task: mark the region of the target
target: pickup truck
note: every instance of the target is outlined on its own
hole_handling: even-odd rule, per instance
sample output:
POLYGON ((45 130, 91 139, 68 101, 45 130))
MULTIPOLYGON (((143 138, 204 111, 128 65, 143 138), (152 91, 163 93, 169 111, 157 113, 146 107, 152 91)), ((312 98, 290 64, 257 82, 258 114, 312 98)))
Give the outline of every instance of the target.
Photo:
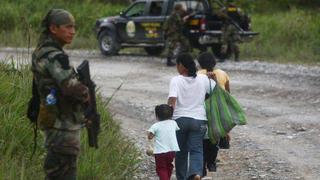
MULTIPOLYGON (((183 4, 191 15, 186 24, 187 36, 193 48, 204 50, 209 47, 218 58, 226 58, 227 54, 221 54, 221 30, 223 23, 222 19, 217 16, 209 0, 136 0, 129 7, 117 16, 102 18, 96 21, 95 30, 96 36, 98 40, 101 53, 105 55, 114 55, 121 49, 127 47, 142 47, 150 55, 159 55, 164 51, 166 43, 165 44, 164 33, 162 27, 165 21, 171 13, 175 4, 179 3, 183 4)), ((249 40, 258 33, 250 32, 250 23, 249 22, 235 22, 239 28, 239 32, 243 40, 249 40)))

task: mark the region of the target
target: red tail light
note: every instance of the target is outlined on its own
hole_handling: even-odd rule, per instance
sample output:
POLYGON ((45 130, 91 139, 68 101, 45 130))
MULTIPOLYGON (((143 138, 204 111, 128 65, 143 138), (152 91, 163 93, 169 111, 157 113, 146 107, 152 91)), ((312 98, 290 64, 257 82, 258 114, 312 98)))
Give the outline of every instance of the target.
POLYGON ((206 30, 206 19, 202 18, 201 20, 200 18, 200 32, 205 32, 206 30))

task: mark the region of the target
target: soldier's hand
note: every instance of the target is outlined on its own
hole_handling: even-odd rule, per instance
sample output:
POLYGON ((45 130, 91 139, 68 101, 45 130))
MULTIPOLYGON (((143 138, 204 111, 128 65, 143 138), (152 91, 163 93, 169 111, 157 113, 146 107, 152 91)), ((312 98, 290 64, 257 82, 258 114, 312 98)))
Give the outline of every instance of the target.
POLYGON ((91 100, 88 88, 87 89, 87 90, 83 92, 82 96, 83 98, 83 103, 89 103, 90 105, 90 98, 91 100))
POLYGON ((89 94, 89 90, 88 87, 77 81, 72 80, 68 80, 64 82, 63 81, 62 88, 61 87, 63 96, 70 97, 75 100, 78 101, 85 103, 89 102, 90 98, 89 94))
POLYGON ((226 54, 227 52, 227 45, 222 45, 221 48, 221 52, 222 54, 226 54))
POLYGON ((186 22, 189 18, 191 16, 187 15, 183 17, 183 22, 186 22))
POLYGON ((92 124, 92 121, 90 119, 86 118, 85 122, 85 126, 88 128, 90 128, 92 124))

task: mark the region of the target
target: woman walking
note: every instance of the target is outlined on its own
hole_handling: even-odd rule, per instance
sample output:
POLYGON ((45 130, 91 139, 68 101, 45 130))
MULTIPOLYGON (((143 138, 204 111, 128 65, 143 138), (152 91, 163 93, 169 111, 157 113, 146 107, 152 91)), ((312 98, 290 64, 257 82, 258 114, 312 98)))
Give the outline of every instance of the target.
MULTIPOLYGON (((197 75, 197 71, 195 63, 191 55, 187 53, 183 53, 177 56, 177 70, 179 74, 171 79, 169 90, 169 95, 168 104, 174 108, 173 119, 175 119, 180 129, 177 133, 177 138, 180 149, 180 151, 176 153, 175 166, 176 164, 176 176, 178 180, 183 180, 190 179, 199 180, 203 171, 203 138, 207 129, 207 121, 204 103, 206 95, 210 92, 210 87, 209 78, 205 75, 201 74, 197 75)), ((213 89, 215 85, 215 81, 211 80, 211 88, 213 89)))

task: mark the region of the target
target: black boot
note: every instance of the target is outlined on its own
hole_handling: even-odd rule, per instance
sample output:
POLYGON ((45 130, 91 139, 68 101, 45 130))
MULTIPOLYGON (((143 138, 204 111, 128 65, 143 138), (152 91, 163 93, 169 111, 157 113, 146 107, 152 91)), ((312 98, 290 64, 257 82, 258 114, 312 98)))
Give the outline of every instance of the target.
POLYGON ((207 175, 207 170, 205 166, 203 168, 203 173, 202 177, 208 176, 207 175))
POLYGON ((240 52, 238 48, 236 48, 234 54, 234 58, 235 62, 239 62, 239 56, 240 52))
POLYGON ((211 172, 216 172, 216 163, 211 163, 213 164, 208 164, 208 171, 211 172))
POLYGON ((167 58, 167 66, 175 66, 176 64, 171 61, 171 58, 167 58))
POLYGON ((239 62, 239 53, 235 53, 234 58, 235 62, 239 62))

